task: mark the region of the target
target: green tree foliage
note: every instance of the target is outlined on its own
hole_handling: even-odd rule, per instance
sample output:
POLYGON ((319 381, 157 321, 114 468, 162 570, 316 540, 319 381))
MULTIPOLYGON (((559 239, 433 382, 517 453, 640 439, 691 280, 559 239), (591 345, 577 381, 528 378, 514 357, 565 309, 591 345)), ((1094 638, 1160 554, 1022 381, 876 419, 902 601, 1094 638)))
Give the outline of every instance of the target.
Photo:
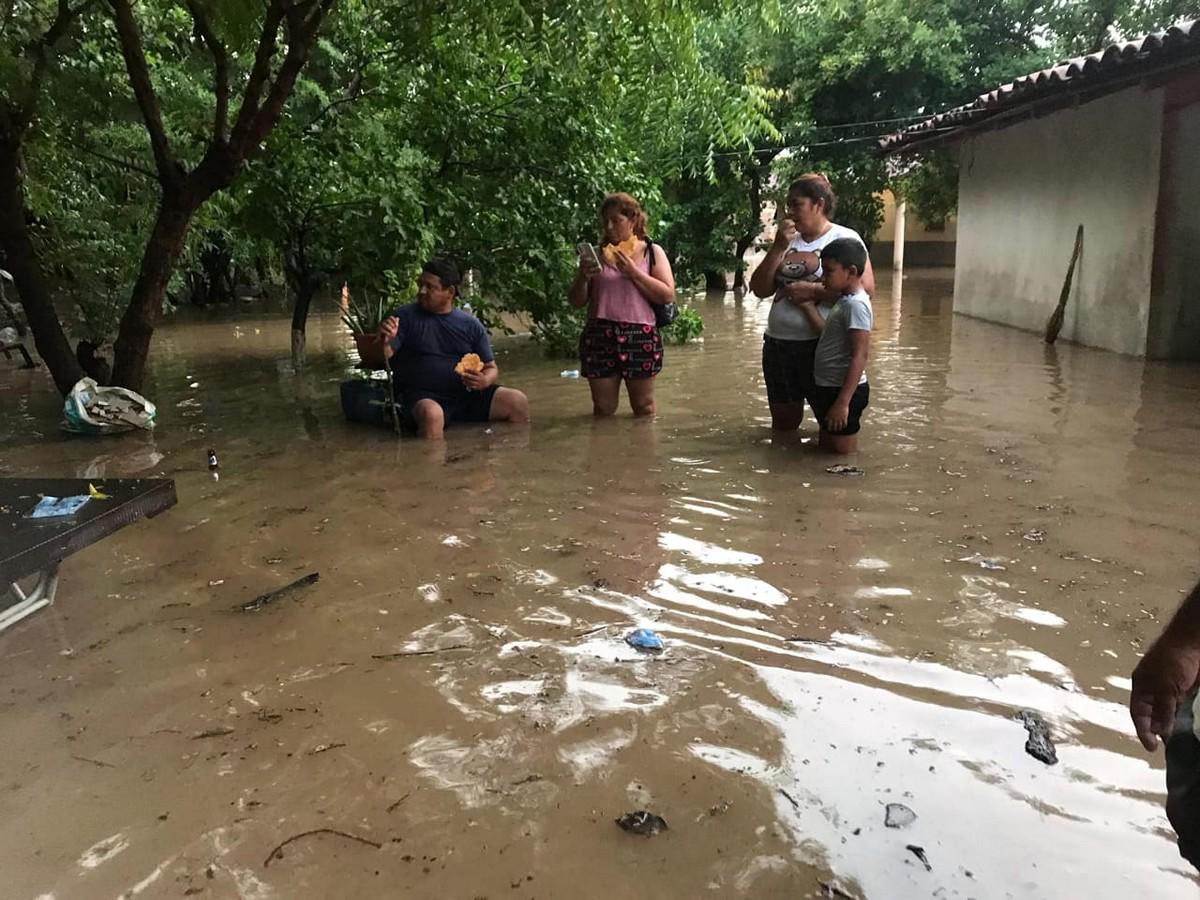
POLYGON ((760 236, 762 209, 796 173, 817 169, 831 177, 840 199, 838 219, 870 235, 879 224, 878 191, 892 185, 929 222, 953 211, 955 164, 943 153, 895 173, 874 152, 878 136, 1052 61, 1186 16, 1195 2, 1148 0, 1122 5, 1106 0, 992 0, 772 0, 749 7, 726 0, 649 0, 636 4, 551 0, 338 0, 269 0, 251 5, 240 0, 4 0, 0 7, 0 252, 15 277, 41 352, 64 390, 84 368, 103 375, 95 349, 116 337, 117 381, 139 381, 155 320, 176 304, 230 299, 238 281, 285 289, 294 302, 293 333, 301 351, 305 318, 315 296, 349 281, 356 291, 406 298, 421 260, 445 252, 479 275, 474 305, 487 322, 519 312, 549 349, 571 352, 582 314, 565 303, 577 240, 596 238, 598 202, 612 189, 634 193, 647 209, 651 232, 671 253, 682 295, 700 284, 719 288, 760 236))

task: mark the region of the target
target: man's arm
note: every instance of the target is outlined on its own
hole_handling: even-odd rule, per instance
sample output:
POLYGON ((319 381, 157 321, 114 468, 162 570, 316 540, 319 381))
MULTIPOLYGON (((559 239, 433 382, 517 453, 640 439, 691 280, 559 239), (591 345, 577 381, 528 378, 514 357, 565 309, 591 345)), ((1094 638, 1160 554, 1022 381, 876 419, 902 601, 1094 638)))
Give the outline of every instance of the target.
POLYGON ((402 342, 402 338, 399 333, 399 317, 393 313, 387 317, 380 323, 377 333, 377 337, 382 343, 382 351, 385 360, 390 360, 399 348, 402 342))
POLYGON ((1166 740, 1171 733, 1178 703, 1196 684, 1200 673, 1200 584, 1198 584, 1180 606, 1171 620, 1140 661, 1132 674, 1133 683, 1130 704, 1130 712, 1138 737, 1148 752, 1156 749, 1159 736, 1166 740))
POLYGON ((858 386, 861 377, 865 370, 869 352, 869 342, 870 332, 862 329, 849 329, 848 334, 850 349, 850 364, 836 400, 827 415, 826 426, 830 431, 837 431, 845 427, 848 421, 850 400, 858 386))
POLYGON ((494 360, 483 364, 483 370, 477 373, 465 371, 461 377, 465 387, 471 391, 479 391, 491 386, 497 382, 499 373, 497 365, 494 360))

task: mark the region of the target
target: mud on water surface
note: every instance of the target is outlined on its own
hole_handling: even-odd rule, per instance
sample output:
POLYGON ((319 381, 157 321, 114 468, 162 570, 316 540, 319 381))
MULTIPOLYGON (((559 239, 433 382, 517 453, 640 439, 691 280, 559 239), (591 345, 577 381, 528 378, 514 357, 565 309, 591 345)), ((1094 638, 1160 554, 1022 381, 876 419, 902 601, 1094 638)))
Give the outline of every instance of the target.
POLYGON ((336 395, 353 350, 333 315, 312 322, 307 371, 291 372, 286 318, 251 314, 174 322, 160 330, 147 394, 159 404, 159 430, 107 440, 66 439, 54 430, 56 400, 43 376, 0 367, 0 474, 176 478, 179 505, 68 560, 55 605, 0 636, 0 845, 6 897, 490 897, 1187 898, 1197 893, 1162 813, 1162 760, 1140 751, 1125 713, 1131 666, 1196 574, 1200 372, 1068 346, 950 314, 948 276, 910 276, 902 304, 880 286, 859 477, 836 477, 805 443, 772 442, 758 362, 766 304, 704 299, 705 343, 668 352, 656 422, 590 421, 586 387, 517 339, 497 341, 503 380, 531 396, 532 428, 457 429, 437 448, 343 424, 336 395), (1052 767, 1026 754, 1021 710, 1037 712, 1049 726, 1059 761, 1052 767), (670 826, 652 837, 623 832, 613 820, 646 808, 670 826), (235 608, 314 570, 321 579, 254 612, 235 608), (637 626, 657 631, 667 650, 646 656, 622 641, 637 626), (207 448, 218 451, 220 480, 207 472, 207 448))

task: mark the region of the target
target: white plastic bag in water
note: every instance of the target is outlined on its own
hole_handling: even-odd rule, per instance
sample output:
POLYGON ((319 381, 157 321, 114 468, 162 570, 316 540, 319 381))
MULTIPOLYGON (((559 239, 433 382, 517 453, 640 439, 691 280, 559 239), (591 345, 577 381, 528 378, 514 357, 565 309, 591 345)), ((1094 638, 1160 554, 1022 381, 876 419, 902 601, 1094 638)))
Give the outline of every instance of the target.
POLYGON ((74 385, 64 404, 64 417, 61 427, 66 431, 83 434, 109 434, 138 429, 153 430, 156 411, 154 404, 135 392, 121 387, 100 386, 92 378, 84 378, 74 385))

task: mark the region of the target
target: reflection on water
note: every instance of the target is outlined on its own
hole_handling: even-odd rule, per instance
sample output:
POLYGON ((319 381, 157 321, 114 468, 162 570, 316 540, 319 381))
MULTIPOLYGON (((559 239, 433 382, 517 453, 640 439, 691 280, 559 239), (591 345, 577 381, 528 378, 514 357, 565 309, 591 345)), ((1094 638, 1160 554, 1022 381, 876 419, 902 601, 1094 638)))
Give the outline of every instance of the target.
POLYGON ((811 441, 772 443, 758 364, 765 303, 704 298, 705 343, 668 352, 656 422, 590 421, 586 387, 517 338, 498 342, 503 379, 530 394, 534 426, 451 431, 438 448, 344 425, 335 404, 352 345, 332 315, 312 322, 306 371, 290 371, 287 320, 263 315, 174 322, 160 331, 147 392, 160 406, 160 430, 101 441, 63 438, 52 429, 57 401, 41 375, 0 368, 0 473, 175 477, 180 506, 71 560, 55 607, 0 637, 10 788, 0 800, 0 836, 13 849, 15 896, 114 896, 172 883, 258 897, 372 892, 377 869, 400 896, 502 895, 523 884, 541 896, 566 896, 585 877, 598 895, 791 897, 817 894, 823 881, 855 897, 1191 897, 1197 886, 1176 853, 1161 809, 1162 773, 1132 738, 1124 709, 1135 656, 1193 576, 1197 513, 1194 449, 1200 433, 1200 372, 1071 347, 948 314, 949 277, 909 273, 902 304, 881 285, 869 371, 874 385, 855 480, 827 475, 811 441), (249 617, 228 612, 235 603, 315 569, 322 580, 294 601, 249 617), (384 846, 294 844, 282 863, 261 867, 270 846, 317 826, 354 831, 384 846), (1049 768, 1026 754, 1018 710, 1035 709, 1052 725, 1061 763, 1049 768), (619 832, 611 818, 642 805, 667 817, 671 830, 646 843, 619 832), (635 626, 657 630, 668 649, 646 656, 622 641, 635 626), (918 816, 902 830, 884 827, 884 809, 895 801, 918 816), (209 446, 222 460, 219 483, 205 469, 209 446), (192 738, 219 725, 229 736, 192 738))

